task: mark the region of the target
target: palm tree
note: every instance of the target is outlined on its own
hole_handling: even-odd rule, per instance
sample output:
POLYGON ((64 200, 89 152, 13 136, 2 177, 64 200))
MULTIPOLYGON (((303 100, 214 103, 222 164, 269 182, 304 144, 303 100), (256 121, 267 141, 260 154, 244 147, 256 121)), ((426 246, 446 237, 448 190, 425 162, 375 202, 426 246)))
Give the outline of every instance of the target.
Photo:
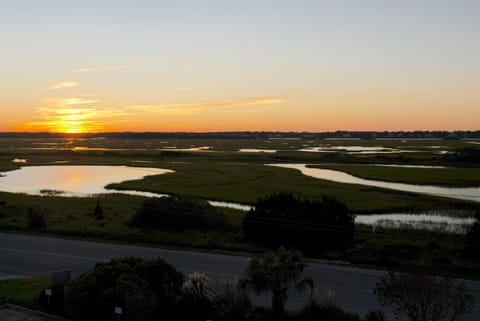
POLYGON ((309 285, 313 294, 313 281, 309 278, 301 279, 306 263, 306 259, 300 252, 296 251, 287 250, 282 247, 277 250, 255 256, 249 260, 245 270, 246 278, 243 282, 244 285, 251 286, 256 293, 271 291, 272 295, 272 305, 274 310, 281 316, 285 316, 285 304, 288 297, 288 290, 293 286, 302 289, 309 285))

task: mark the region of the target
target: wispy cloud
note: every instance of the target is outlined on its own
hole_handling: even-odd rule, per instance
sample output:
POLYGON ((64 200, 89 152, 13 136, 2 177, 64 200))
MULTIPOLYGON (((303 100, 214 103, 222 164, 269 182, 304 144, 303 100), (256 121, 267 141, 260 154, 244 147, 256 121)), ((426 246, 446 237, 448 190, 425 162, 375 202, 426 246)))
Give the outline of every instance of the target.
POLYGON ((69 97, 67 98, 57 98, 45 100, 43 107, 36 108, 36 116, 33 121, 26 123, 22 126, 25 130, 61 132, 75 133, 103 131, 111 128, 119 119, 127 119, 131 116, 132 112, 121 108, 111 108, 98 106, 102 101, 98 99, 90 99, 75 97, 69 97))
POLYGON ((79 82, 71 81, 65 81, 63 82, 59 82, 49 87, 48 89, 52 90, 56 89, 60 89, 76 87, 80 85, 80 83, 79 82))
POLYGON ((124 64, 126 65, 105 66, 94 66, 84 67, 73 70, 73 72, 78 73, 96 72, 101 71, 117 71, 126 69, 131 67, 132 66, 128 65, 124 64))
POLYGON ((204 89, 217 88, 221 86, 217 84, 205 84, 203 85, 197 85, 183 86, 175 88, 176 90, 181 91, 201 90, 204 89))
POLYGON ((100 101, 99 99, 89 99, 74 97, 69 97, 67 98, 62 98, 46 99, 45 103, 50 106, 63 107, 67 106, 84 105, 98 104, 100 101))
POLYGON ((264 96, 262 97, 255 97, 232 100, 217 101, 194 103, 157 104, 151 105, 138 105, 128 106, 127 108, 134 110, 153 113, 164 114, 192 114, 207 109, 213 109, 228 108, 249 106, 262 105, 278 104, 286 102, 286 99, 280 96, 264 96))

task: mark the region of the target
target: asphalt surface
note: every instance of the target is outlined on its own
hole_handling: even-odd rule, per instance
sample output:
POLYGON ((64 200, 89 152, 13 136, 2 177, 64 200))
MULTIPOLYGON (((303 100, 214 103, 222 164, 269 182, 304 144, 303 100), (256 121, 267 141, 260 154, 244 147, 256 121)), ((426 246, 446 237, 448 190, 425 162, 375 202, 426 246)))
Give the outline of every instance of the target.
MULTIPOLYGON (((115 257, 134 256, 150 259, 159 257, 170 263, 185 273, 202 272, 215 279, 228 279, 241 277, 248 258, 241 256, 225 255, 186 251, 165 250, 156 248, 60 239, 56 238, 0 233, 0 278, 31 276, 50 276, 52 271, 64 269, 70 269, 75 276, 93 267, 96 262, 107 261, 115 257)), ((349 311, 363 314, 373 309, 381 309, 372 290, 384 271, 357 268, 353 267, 311 262, 306 266, 305 275, 312 277, 318 290, 318 298, 320 302, 325 302, 327 291, 334 293, 335 303, 339 306, 349 311)), ((476 294, 476 303, 475 310, 463 320, 467 321, 480 321, 480 282, 464 280, 468 287, 476 294)), ((304 292, 295 292, 290 294, 287 307, 293 309, 301 308, 308 299, 308 294, 304 292)), ((269 297, 265 295, 256 298, 256 304, 269 305, 269 297)), ((388 314, 389 320, 393 320, 392 316, 388 314)))

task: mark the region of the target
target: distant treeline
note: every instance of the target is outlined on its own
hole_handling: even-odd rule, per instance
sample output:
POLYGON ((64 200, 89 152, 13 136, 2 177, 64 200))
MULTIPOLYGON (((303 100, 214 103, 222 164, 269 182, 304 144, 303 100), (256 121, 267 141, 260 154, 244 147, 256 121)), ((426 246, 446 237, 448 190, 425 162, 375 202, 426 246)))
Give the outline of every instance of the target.
POLYGON ((373 131, 345 131, 323 132, 273 132, 269 131, 261 132, 199 132, 124 132, 102 133, 73 134, 40 132, 35 133, 13 132, 8 132, 0 133, 0 138, 101 138, 128 139, 153 139, 157 138, 162 139, 480 139, 480 130, 475 131, 385 131, 381 132, 373 131))

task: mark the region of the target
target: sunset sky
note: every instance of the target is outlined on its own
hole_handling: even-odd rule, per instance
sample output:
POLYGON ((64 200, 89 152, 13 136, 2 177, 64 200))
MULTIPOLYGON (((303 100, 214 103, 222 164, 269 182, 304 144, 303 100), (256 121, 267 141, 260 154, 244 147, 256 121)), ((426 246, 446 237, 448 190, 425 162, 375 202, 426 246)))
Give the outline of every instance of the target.
POLYGON ((480 0, 337 0, 237 0, 193 0, 189 1, 103 0, 0 0, 0 131, 102 132, 107 131, 220 131, 255 130, 305 131, 358 130, 476 130, 480 128, 480 0))

